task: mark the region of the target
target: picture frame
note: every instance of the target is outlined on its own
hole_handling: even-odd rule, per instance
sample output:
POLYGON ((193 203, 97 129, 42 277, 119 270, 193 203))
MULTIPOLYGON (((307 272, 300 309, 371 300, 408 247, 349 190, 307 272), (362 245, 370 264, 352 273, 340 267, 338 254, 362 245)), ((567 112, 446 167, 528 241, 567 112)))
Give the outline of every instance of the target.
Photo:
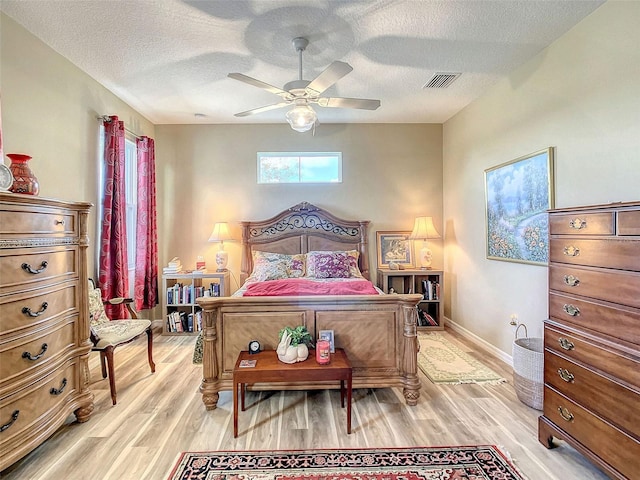
POLYGON ((549 147, 485 170, 485 204, 487 259, 506 261, 540 265, 547 265, 549 256, 548 223, 547 210, 554 208, 554 147, 549 147))
POLYGON ((318 334, 318 339, 321 340, 326 340, 330 342, 330 353, 335 353, 334 331, 332 330, 320 330, 318 334))
POLYGON ((376 231, 377 268, 384 268, 388 269, 391 262, 395 263, 399 266, 408 267, 413 267, 413 248, 411 240, 409 238, 411 232, 407 231, 376 231))

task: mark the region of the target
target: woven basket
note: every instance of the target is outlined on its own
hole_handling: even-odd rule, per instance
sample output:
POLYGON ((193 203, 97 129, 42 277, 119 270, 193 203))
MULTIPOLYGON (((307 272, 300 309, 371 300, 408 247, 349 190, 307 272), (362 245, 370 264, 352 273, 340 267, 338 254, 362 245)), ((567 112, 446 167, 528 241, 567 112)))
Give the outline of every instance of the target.
POLYGON ((526 325, 520 324, 517 328, 515 334, 515 339, 513 345, 513 357, 514 385, 518 399, 525 404, 535 409, 539 410, 543 409, 544 364, 543 359, 543 338, 532 338, 528 337, 526 325), (520 327, 524 327, 525 337, 518 339, 518 332, 520 327))

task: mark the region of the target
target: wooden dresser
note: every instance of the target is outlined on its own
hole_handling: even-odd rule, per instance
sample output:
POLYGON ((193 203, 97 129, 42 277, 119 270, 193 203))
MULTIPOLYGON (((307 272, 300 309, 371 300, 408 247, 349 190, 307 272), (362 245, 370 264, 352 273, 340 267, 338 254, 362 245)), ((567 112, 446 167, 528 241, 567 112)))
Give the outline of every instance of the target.
POLYGON ((26 455, 53 434, 73 411, 79 422, 88 421, 93 409, 93 396, 88 389, 88 357, 92 345, 89 341, 86 250, 88 245, 87 218, 91 205, 86 203, 72 203, 19 194, 0 193, 0 471, 26 455))
POLYGON ((640 203, 620 203, 599 206, 552 210, 550 214, 549 318, 545 323, 544 381, 544 414, 539 419, 539 441, 548 447, 552 447, 552 436, 564 440, 601 467, 612 478, 637 478, 640 473, 640 203))

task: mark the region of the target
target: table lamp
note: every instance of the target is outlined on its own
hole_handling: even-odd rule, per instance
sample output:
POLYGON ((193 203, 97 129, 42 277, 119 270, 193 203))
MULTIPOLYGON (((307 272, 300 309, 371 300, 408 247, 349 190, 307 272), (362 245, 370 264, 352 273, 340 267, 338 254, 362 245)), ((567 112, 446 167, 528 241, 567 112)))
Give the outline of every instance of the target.
POLYGON ((426 270, 431 268, 432 256, 432 252, 427 246, 427 239, 441 238, 434 226, 432 217, 428 217, 417 217, 415 220, 414 226, 409 238, 413 240, 422 240, 423 244, 420 253, 420 268, 426 270))
POLYGON ((217 272, 222 272, 227 271, 228 257, 228 253, 224 249, 224 241, 232 241, 234 240, 229 231, 228 224, 225 222, 219 222, 215 224, 209 239, 209 242, 219 242, 220 244, 219 250, 216 254, 216 258, 217 272))

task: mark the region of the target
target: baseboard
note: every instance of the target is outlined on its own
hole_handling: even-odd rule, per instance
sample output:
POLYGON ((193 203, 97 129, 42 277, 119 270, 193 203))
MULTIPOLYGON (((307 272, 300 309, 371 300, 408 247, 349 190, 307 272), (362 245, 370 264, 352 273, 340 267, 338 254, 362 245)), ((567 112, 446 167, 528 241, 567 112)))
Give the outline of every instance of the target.
POLYGON ((509 355, 465 328, 445 316, 445 325, 453 330, 457 333, 471 341, 481 348, 485 350, 490 354, 505 362, 513 368, 513 359, 511 355, 509 355))

